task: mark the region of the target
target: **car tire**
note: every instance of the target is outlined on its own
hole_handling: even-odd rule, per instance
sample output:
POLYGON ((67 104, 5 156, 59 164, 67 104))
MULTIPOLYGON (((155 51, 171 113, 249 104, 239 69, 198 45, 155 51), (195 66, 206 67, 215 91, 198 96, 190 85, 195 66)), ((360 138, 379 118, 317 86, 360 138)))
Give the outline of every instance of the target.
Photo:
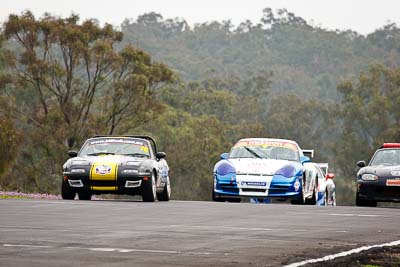
POLYGON ((62 199, 67 200, 71 200, 75 199, 76 192, 65 182, 63 180, 61 188, 61 193, 62 199))
POLYGON ((168 201, 170 200, 171 192, 171 188, 169 178, 167 178, 167 181, 162 192, 157 194, 157 199, 160 201, 168 201))
POLYGON ((212 190, 212 200, 216 202, 224 202, 225 200, 224 198, 218 197, 215 195, 214 187, 212 190))
POLYGON ((142 194, 142 198, 144 202, 153 202, 157 199, 156 188, 156 181, 154 172, 153 171, 150 177, 151 178, 146 181, 144 181, 142 194))
POLYGON ((366 206, 366 202, 364 200, 360 199, 359 195, 357 193, 356 196, 356 206, 362 206, 360 207, 365 206, 366 206))
POLYGON ((316 205, 317 203, 317 194, 318 194, 317 190, 318 190, 316 186, 318 182, 318 180, 314 185, 312 197, 311 198, 306 200, 306 204, 311 205, 316 205))
POLYGON ((317 200, 316 193, 316 189, 314 188, 312 196, 310 199, 306 199, 306 202, 304 202, 308 205, 316 205, 317 200))
POLYGON ((356 206, 365 207, 376 207, 377 205, 377 201, 369 200, 364 200, 360 198, 358 194, 356 194, 356 206))
POLYGON ((291 204, 300 205, 304 205, 306 200, 305 199, 305 194, 305 188, 304 183, 305 179, 304 176, 301 182, 301 191, 299 197, 296 199, 291 200, 291 204))
POLYGON ((239 198, 228 198, 227 201, 231 203, 240 203, 241 201, 241 199, 239 198))
POLYGON ((89 192, 78 192, 78 196, 79 200, 91 200, 92 194, 89 192))

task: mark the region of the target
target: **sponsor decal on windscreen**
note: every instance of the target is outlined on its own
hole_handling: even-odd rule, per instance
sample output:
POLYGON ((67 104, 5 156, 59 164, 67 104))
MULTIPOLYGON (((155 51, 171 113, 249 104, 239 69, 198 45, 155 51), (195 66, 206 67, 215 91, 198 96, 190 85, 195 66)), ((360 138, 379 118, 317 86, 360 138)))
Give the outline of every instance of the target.
POLYGON ((270 147, 281 147, 286 148, 297 151, 298 149, 296 145, 292 143, 286 142, 275 141, 261 140, 248 140, 244 141, 241 141, 235 144, 235 147, 242 147, 246 146, 247 147, 251 146, 270 147))
POLYGON ((91 145, 107 143, 121 143, 132 144, 142 146, 146 145, 142 142, 137 140, 124 139, 122 138, 120 139, 106 139, 94 140, 90 142, 91 145))

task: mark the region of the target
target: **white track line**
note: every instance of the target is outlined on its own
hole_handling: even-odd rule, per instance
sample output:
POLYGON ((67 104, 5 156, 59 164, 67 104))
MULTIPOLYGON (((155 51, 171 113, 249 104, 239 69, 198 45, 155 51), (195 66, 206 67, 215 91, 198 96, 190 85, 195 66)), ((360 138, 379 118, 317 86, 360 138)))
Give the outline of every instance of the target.
POLYGON ((327 215, 335 216, 352 217, 385 217, 385 215, 371 214, 345 214, 335 213, 331 213, 333 214, 329 214, 327 215))
MULTIPOLYGON (((105 247, 94 247, 90 248, 80 247, 75 247, 72 246, 68 247, 59 247, 60 249, 68 249, 83 250, 87 250, 97 252, 106 252, 129 253, 135 253, 139 252, 144 253, 170 254, 196 255, 210 255, 214 254, 210 252, 192 251, 167 250, 140 249, 119 248, 105 247)), ((10 247, 33 248, 40 248, 57 249, 58 247, 52 246, 47 246, 23 244, 3 244, 3 247, 10 247)))
POLYGON ((163 227, 170 228, 178 228, 186 230, 184 229, 187 228, 193 229, 218 230, 232 230, 237 231, 235 230, 259 231, 273 231, 273 229, 269 228, 248 227, 237 227, 221 226, 217 226, 199 225, 167 225, 163 227))
POLYGON ((283 266, 286 267, 296 267, 301 266, 312 263, 322 262, 332 260, 339 257, 344 257, 353 254, 359 253, 363 251, 369 250, 373 248, 378 248, 394 246, 400 245, 400 240, 399 240, 391 242, 382 244, 381 244, 369 246, 365 246, 347 251, 346 251, 339 253, 325 256, 325 257, 307 260, 283 266))
POLYGON ((4 247, 19 247, 34 248, 51 248, 51 246, 47 246, 33 245, 16 244, 15 244, 3 244, 4 247))

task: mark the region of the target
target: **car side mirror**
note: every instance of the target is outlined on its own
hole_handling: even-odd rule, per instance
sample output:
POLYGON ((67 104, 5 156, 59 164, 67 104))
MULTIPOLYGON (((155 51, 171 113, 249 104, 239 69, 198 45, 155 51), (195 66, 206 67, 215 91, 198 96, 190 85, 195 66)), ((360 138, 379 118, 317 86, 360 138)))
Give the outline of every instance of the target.
POLYGON ((72 158, 75 157, 77 157, 78 152, 74 150, 71 150, 67 152, 68 156, 72 158))
POLYGON ((228 153, 223 153, 220 155, 220 159, 222 160, 226 160, 228 157, 228 153))
POLYGON ((326 179, 332 179, 336 176, 332 173, 327 173, 326 175, 326 179))
POLYGON ((166 153, 164 152, 157 152, 156 155, 157 160, 158 159, 162 159, 166 157, 166 153))
POLYGON ((309 162, 311 162, 310 158, 306 156, 302 156, 301 155, 300 160, 302 164, 309 162))
POLYGON ((358 161, 356 165, 361 168, 366 166, 366 162, 364 161, 358 161))

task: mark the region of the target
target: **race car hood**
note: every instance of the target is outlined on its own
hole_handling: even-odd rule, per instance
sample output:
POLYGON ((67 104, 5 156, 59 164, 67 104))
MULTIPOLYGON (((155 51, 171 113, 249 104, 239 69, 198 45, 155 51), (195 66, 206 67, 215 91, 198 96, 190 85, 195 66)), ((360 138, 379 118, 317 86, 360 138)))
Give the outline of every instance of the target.
POLYGON ((361 174, 369 173, 374 174, 381 177, 388 177, 393 176, 400 177, 400 165, 394 166, 385 166, 381 165, 383 166, 368 166, 364 167, 359 170, 358 175, 363 175, 361 174))
POLYGON ((235 168, 237 174, 255 174, 274 175, 277 170, 285 166, 290 165, 300 165, 299 163, 291 161, 283 160, 267 159, 245 158, 238 159, 229 159, 229 161, 235 168))

